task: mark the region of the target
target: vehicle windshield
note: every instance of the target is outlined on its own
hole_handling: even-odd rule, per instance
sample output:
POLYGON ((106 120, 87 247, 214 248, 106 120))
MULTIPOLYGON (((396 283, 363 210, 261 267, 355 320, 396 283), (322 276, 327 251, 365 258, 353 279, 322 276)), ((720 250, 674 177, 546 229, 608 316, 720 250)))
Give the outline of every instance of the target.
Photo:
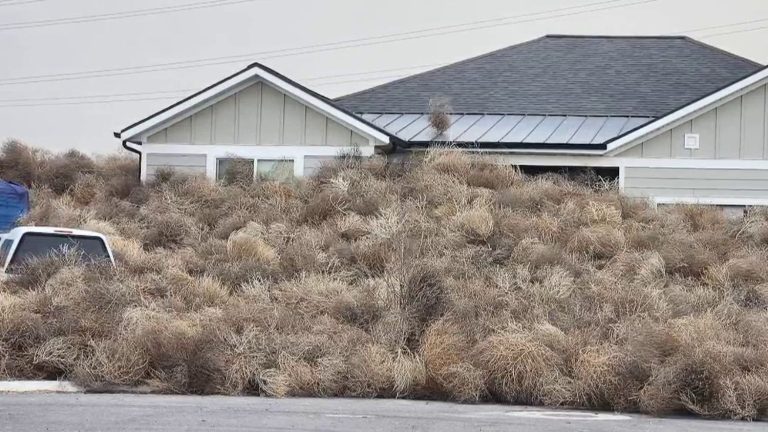
POLYGON ((8 267, 17 267, 35 259, 47 258, 53 255, 75 253, 83 264, 103 262, 111 260, 107 247, 103 239, 98 237, 43 233, 26 233, 21 238, 8 267))

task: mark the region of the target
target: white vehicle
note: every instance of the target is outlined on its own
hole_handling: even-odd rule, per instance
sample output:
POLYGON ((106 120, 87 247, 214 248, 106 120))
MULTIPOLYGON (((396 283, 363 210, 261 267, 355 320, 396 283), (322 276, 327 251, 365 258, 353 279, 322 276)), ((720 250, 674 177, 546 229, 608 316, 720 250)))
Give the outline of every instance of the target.
POLYGON ((114 258, 105 235, 94 232, 62 228, 46 227, 18 227, 7 233, 0 235, 0 262, 2 274, 13 273, 13 269, 34 258, 44 258, 53 254, 75 250, 79 251, 83 262, 109 262, 114 266, 114 258))

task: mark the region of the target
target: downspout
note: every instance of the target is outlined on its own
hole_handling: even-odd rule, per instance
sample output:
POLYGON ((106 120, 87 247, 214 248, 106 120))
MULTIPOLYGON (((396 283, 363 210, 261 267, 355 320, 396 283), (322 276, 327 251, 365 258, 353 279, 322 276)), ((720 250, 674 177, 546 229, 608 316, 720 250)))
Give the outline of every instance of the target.
MULTIPOLYGON (((139 166, 141 167, 143 155, 142 152, 128 145, 129 141, 127 140, 122 140, 122 147, 126 150, 139 156, 139 166)), ((116 132, 115 131, 114 136, 114 137, 119 139, 121 138, 120 133, 116 132)), ((141 168, 140 171, 140 177, 141 175, 141 168)))

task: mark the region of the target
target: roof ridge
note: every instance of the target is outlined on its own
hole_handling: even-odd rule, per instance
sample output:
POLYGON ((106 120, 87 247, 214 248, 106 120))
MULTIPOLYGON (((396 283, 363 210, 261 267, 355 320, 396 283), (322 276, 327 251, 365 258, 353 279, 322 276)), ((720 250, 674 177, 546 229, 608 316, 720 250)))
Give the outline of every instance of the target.
POLYGON ((543 40, 547 38, 547 35, 532 39, 526 41, 501 48, 475 56, 439 67, 401 78, 380 84, 376 86, 365 89, 345 95, 335 98, 334 101, 340 102, 342 99, 367 93, 375 90, 381 87, 408 80, 419 77, 425 74, 467 63, 473 61, 507 50, 519 48, 535 42, 543 40))
POLYGON ((729 51, 701 41, 686 35, 682 37, 687 41, 700 46, 720 53, 725 54, 733 58, 750 64, 755 66, 764 67, 765 65, 754 61, 748 58, 741 56, 729 51))
POLYGON ((596 35, 554 34, 547 34, 544 38, 563 39, 569 38, 576 39, 673 39, 684 40, 700 46, 729 56, 735 59, 746 62, 752 65, 762 67, 764 65, 747 58, 726 50, 701 41, 687 35, 596 35))

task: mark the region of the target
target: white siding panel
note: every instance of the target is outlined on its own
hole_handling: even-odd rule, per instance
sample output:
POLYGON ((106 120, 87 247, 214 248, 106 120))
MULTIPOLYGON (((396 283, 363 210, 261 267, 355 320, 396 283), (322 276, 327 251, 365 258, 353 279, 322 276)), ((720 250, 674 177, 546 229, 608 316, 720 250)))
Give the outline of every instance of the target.
POLYGON ((211 107, 209 107, 193 115, 192 120, 192 140, 194 144, 207 145, 212 143, 212 135, 213 111, 211 107))
POLYGON ((306 145, 325 145, 326 139, 327 120, 325 116, 310 108, 308 108, 306 114, 306 145))
POLYGON ((351 141, 351 145, 360 147, 369 145, 370 142, 369 139, 353 131, 352 130, 351 141))
MULTIPOLYGON (((663 142, 666 142, 669 130, 662 132, 661 136, 648 138, 637 145, 643 147, 643 157, 655 158, 668 157, 679 159, 695 158, 700 159, 768 160, 768 88, 763 85, 729 101, 699 114, 671 130, 669 154, 667 157, 663 142), (699 150, 685 150, 682 138, 687 131, 699 135, 699 150)), ((636 151, 632 153, 626 151, 618 155, 636 155, 636 151)))
POLYGON ((712 110, 692 120, 692 133, 698 134, 700 138, 700 149, 692 151, 692 158, 709 159, 716 159, 717 117, 717 110, 712 110))
POLYGON ((285 95, 269 85, 263 85, 262 93, 261 126, 259 145, 280 145, 282 141, 283 120, 284 112, 285 95))
POLYGON ((741 119, 742 101, 740 97, 717 108, 717 140, 716 157, 719 159, 738 159, 740 155, 741 129, 741 119))
POLYGON ((345 127, 334 121, 328 118, 327 127, 327 145, 340 146, 349 146, 351 142, 351 131, 345 127))
POLYGON ((238 133, 237 144, 254 145, 258 143, 261 102, 261 95, 262 83, 257 83, 239 92, 237 96, 238 100, 238 133))
POLYGON ((147 171, 147 180, 153 180, 158 170, 163 169, 168 169, 178 173, 192 175, 206 175, 206 155, 180 154, 161 154, 149 153, 144 155, 146 157, 147 171))
POLYGON ((302 104, 290 97, 286 97, 285 104, 283 144, 288 145, 302 145, 305 143, 306 117, 306 107, 302 104))
POLYGON ((643 158, 667 158, 671 157, 671 130, 661 134, 642 144, 643 148, 643 158))
POLYGON ((626 196, 641 198, 666 197, 685 198, 694 197, 694 189, 690 188, 671 189, 667 188, 648 188, 630 181, 628 185, 625 179, 625 186, 623 192, 626 196))
POLYGON ((685 158, 691 158, 693 150, 685 149, 685 135, 691 133, 692 129, 692 122, 687 122, 675 128, 671 132, 671 157, 676 159, 685 158))
POLYGON ((666 168, 625 167, 624 193, 631 196, 648 197, 690 197, 727 199, 732 198, 745 198, 768 199, 768 170, 754 169, 666 168))
POLYGON ((641 144, 632 147, 625 151, 621 154, 622 157, 633 158, 642 158, 643 156, 643 144, 641 144))
POLYGON ((173 144, 188 144, 192 143, 192 123, 190 118, 186 118, 174 124, 167 129, 167 142, 173 144))
POLYGON ((745 95, 743 99, 741 122, 741 159, 763 159, 764 155, 763 149, 764 147, 765 121, 765 96, 766 98, 765 85, 745 95))
POLYGON ((219 102, 213 106, 214 114, 214 143, 221 144, 234 144, 236 132, 236 97, 233 95, 219 102))
POLYGON ((151 144, 163 144, 167 143, 167 132, 166 130, 162 130, 152 135, 147 138, 147 142, 151 144))

